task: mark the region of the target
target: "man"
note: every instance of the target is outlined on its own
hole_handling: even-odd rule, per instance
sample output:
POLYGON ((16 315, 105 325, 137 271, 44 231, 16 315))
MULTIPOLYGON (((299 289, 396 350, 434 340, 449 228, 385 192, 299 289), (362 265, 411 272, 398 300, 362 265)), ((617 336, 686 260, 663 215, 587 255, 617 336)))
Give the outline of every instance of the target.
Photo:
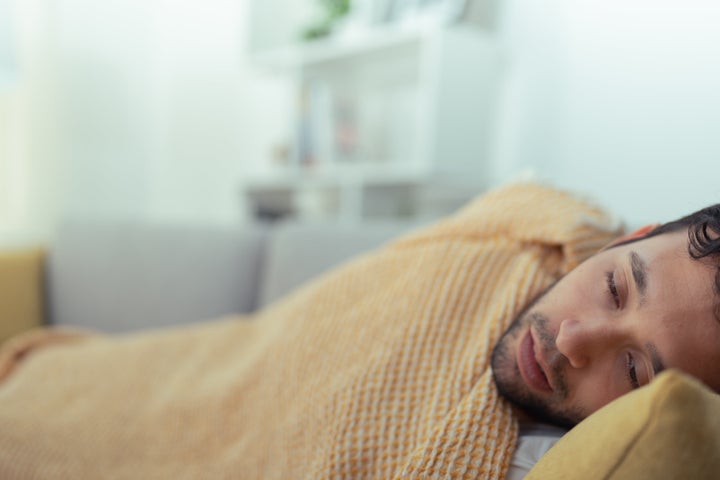
MULTIPOLYGON (((263 479, 306 478, 434 478, 501 479, 507 475, 518 440, 517 411, 566 425, 576 422, 615 397, 649 381, 662 368, 681 367, 713 384, 713 371, 701 368, 717 358, 710 345, 719 333, 711 328, 714 269, 688 257, 685 228, 608 249, 583 262, 618 235, 617 223, 602 210, 574 196, 538 185, 520 184, 492 191, 451 217, 399 239, 320 278, 244 322, 235 318, 173 330, 118 337, 91 336, 69 339, 49 330, 14 340, 0 351, 0 478, 234 478, 263 479), (693 316, 679 331, 678 319, 693 316)), ((707 242, 701 231, 692 253, 707 242)))
POLYGON ((522 410, 538 418, 567 427, 572 426, 613 399, 650 382, 652 378, 666 368, 676 368, 693 375, 715 390, 720 390, 720 328, 718 310, 720 239, 720 206, 716 205, 656 228, 644 228, 622 239, 590 258, 533 301, 504 334, 494 351, 492 361, 495 381, 501 393, 522 410))

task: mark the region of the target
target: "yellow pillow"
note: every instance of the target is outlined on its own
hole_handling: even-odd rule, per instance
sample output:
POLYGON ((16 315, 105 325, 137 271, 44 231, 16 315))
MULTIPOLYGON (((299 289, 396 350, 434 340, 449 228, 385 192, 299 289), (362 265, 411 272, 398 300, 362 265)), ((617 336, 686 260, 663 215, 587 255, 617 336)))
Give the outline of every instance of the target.
POLYGON ((550 449, 531 470, 526 479, 631 479, 635 480, 654 479, 718 479, 720 474, 720 397, 693 378, 676 371, 666 371, 650 384, 609 404, 576 426, 550 449))
POLYGON ((43 253, 37 249, 20 250, 0 252, 0 343, 12 336, 25 330, 41 325, 43 317, 43 253))

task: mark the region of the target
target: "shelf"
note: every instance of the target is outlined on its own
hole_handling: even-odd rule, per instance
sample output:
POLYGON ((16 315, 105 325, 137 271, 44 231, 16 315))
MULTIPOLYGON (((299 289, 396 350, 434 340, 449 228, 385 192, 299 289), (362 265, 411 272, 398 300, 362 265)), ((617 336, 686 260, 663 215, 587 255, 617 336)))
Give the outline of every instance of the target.
POLYGON ((269 69, 281 72, 340 60, 344 61, 363 55, 373 54, 400 47, 416 44, 439 29, 438 28, 418 27, 401 29, 385 27, 372 27, 352 34, 335 36, 307 42, 303 44, 286 46, 254 54, 253 58, 256 63, 269 69))
POLYGON ((252 57, 259 65, 292 79, 297 95, 294 111, 289 116, 290 148, 283 168, 268 166, 267 173, 241 180, 242 189, 256 217, 272 219, 290 216, 301 218, 331 218, 355 220, 365 218, 433 215, 450 211, 485 186, 483 180, 489 145, 497 68, 497 48, 490 32, 465 25, 446 25, 412 24, 349 29, 329 38, 258 52, 252 57))
POLYGON ((411 185, 426 182, 429 177, 428 173, 414 166, 391 166, 381 166, 353 165, 346 168, 336 168, 331 171, 301 171, 289 169, 248 178, 243 183, 248 190, 279 190, 288 189, 297 190, 313 188, 333 188, 351 185, 382 186, 411 185))
POLYGON ((370 218, 436 218, 455 210, 484 189, 482 185, 449 183, 427 172, 414 174, 397 172, 393 175, 376 173, 352 176, 324 175, 296 175, 290 174, 251 178, 243 182, 242 189, 256 217, 265 220, 274 220, 290 217, 303 220, 331 219, 350 222, 370 218))

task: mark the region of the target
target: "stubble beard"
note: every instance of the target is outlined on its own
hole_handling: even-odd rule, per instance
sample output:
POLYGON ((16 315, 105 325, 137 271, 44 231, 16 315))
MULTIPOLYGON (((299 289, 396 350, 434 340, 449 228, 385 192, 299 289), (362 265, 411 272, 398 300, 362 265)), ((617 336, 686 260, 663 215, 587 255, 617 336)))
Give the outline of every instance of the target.
POLYGON ((543 345, 545 351, 556 352, 555 339, 546 326, 549 322, 547 317, 533 308, 552 288, 552 286, 534 300, 511 324, 493 350, 491 357, 491 364, 494 381, 500 395, 529 415, 541 422, 546 422, 566 428, 570 428, 582 420, 583 416, 576 408, 561 408, 557 405, 570 394, 564 375, 566 360, 560 353, 555 354, 551 368, 554 381, 554 391, 546 397, 542 397, 529 389, 522 378, 516 359, 516 354, 510 345, 516 345, 521 334, 525 332, 527 327, 532 324, 539 337, 538 339, 543 345))

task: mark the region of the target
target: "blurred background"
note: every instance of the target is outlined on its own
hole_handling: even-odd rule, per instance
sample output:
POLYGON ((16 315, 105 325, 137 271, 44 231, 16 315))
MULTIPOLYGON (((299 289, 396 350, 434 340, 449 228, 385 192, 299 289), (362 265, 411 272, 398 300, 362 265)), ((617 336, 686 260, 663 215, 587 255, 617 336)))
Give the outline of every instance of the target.
POLYGON ((0 0, 0 241, 43 239, 65 219, 134 219, 163 222, 235 223, 293 218, 354 223, 372 219, 426 219, 445 214, 484 190, 531 172, 541 180, 588 195, 611 209, 630 224, 667 220, 720 199, 720 4, 711 0, 542 0, 103 0, 0 0))

